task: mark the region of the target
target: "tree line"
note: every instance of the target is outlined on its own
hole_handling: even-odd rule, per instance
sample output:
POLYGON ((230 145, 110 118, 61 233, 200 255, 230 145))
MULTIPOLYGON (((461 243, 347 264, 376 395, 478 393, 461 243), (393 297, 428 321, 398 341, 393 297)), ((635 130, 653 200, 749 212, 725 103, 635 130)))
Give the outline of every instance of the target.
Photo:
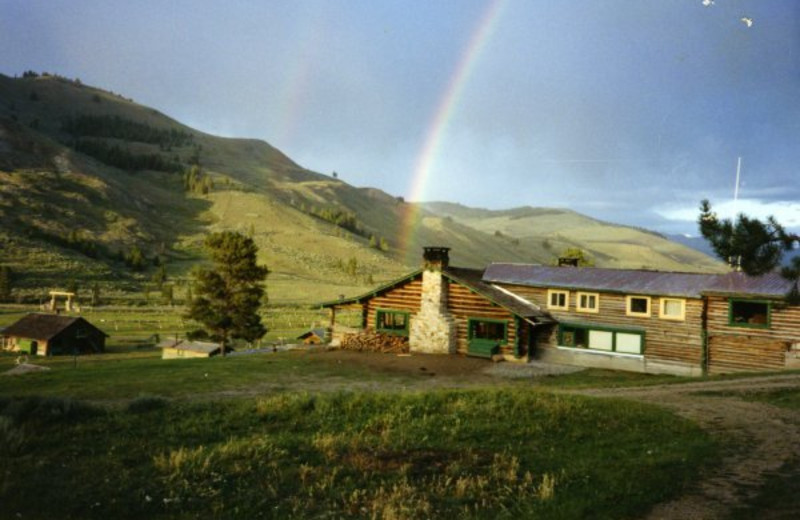
POLYGON ((117 116, 103 115, 97 116, 82 115, 66 119, 62 124, 62 131, 67 132, 76 139, 83 137, 114 138, 130 142, 136 142, 159 145, 163 150, 193 144, 194 134, 173 128, 169 129, 158 128, 117 116))

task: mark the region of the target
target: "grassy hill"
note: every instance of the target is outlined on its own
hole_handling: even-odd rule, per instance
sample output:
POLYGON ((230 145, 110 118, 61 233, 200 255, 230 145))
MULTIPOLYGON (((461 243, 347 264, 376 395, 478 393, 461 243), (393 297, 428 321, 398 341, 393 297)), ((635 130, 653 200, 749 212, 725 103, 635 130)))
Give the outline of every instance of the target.
POLYGON ((590 251, 600 265, 695 269, 714 269, 714 262, 651 234, 598 222, 571 212, 548 216, 548 210, 523 209, 528 213, 478 211, 451 205, 427 205, 421 208, 373 188, 360 188, 303 168, 265 141, 223 138, 202 133, 129 99, 58 76, 27 74, 18 79, 0 75, 0 264, 13 268, 17 296, 34 301, 53 288, 78 287, 85 295, 90 286, 100 287, 106 296, 142 298, 157 292, 150 279, 164 265, 177 300, 188 294, 190 269, 203 260, 202 239, 209 230, 233 229, 252 235, 269 270, 268 288, 272 302, 313 302, 358 293, 417 267, 422 245, 451 246, 454 264, 479 267, 492 261, 551 262, 563 246, 579 246, 590 251), (404 251, 399 247, 407 219, 415 228, 404 251), (524 229, 535 221, 538 232, 524 229))
POLYGON ((617 268, 637 268, 698 272, 724 271, 725 267, 719 262, 705 254, 670 240, 664 236, 648 230, 612 224, 594 219, 567 209, 522 207, 506 210, 491 210, 476 208, 445 202, 434 202, 424 204, 427 210, 485 233, 519 242, 521 247, 537 253, 537 260, 543 263, 552 263, 554 257, 568 248, 579 248, 588 253, 597 266, 617 268))

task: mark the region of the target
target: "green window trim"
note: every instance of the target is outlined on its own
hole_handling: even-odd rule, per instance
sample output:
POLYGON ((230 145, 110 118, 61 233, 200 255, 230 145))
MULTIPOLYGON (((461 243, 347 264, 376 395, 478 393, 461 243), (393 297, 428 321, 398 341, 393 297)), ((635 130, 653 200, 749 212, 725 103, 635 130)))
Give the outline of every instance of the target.
POLYGON ((506 344, 508 340, 508 320, 493 319, 485 318, 468 318, 468 340, 479 339, 484 339, 502 342, 502 344, 506 344), (502 338, 497 337, 489 338, 475 338, 475 326, 480 323, 498 324, 503 326, 503 331, 502 338))
POLYGON ((561 323, 558 327, 557 336, 558 346, 586 350, 594 352, 604 352, 617 354, 634 355, 644 355, 645 351, 645 332, 640 330, 613 327, 598 325, 561 323), (619 334, 640 336, 639 352, 622 351, 618 349, 621 348, 619 334), (591 331, 610 333, 611 343, 608 348, 602 348, 592 347, 591 342, 591 331), (584 344, 575 344, 579 338, 584 344))
POLYGON ((732 327, 736 327, 760 329, 769 329, 771 326, 772 302, 767 300, 756 300, 737 298, 730 298, 728 301, 728 325, 732 327), (749 306, 752 312, 754 306, 759 306, 763 305, 764 313, 753 313, 749 318, 743 315, 743 306, 749 306), (739 317, 734 311, 736 306, 739 306, 739 317), (747 319, 749 321, 738 321, 741 320, 747 319))
POLYGON ((375 324, 375 330, 381 333, 402 336, 408 336, 409 332, 410 312, 390 309, 376 309, 375 324))
POLYGON ((467 355, 489 358, 498 353, 500 345, 508 345, 508 320, 472 317, 467 319, 467 336, 468 340, 467 355))

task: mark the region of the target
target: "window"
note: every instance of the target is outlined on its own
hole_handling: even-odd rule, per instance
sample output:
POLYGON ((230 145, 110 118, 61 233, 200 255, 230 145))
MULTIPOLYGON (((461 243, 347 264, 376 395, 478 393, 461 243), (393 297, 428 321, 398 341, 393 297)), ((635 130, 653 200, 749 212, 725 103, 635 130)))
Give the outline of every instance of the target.
POLYGON ((661 298, 660 303, 660 318, 665 319, 684 321, 685 317, 685 299, 667 298, 661 298))
POLYGON ((628 316, 649 317, 651 312, 650 310, 651 300, 649 297, 641 296, 626 296, 626 313, 628 316))
POLYGON ((729 325, 736 326, 758 328, 769 328, 770 324, 770 302, 746 300, 729 300, 729 325))
POLYGON ((560 346, 567 347, 628 354, 642 354, 644 347, 644 333, 636 331, 615 329, 595 326, 561 324, 558 330, 560 346))
POLYGON ((589 293, 577 292, 576 309, 581 312, 591 312, 595 313, 599 312, 599 293, 589 293))
POLYGON ((471 319, 469 320, 470 339, 488 340, 495 341, 500 341, 504 342, 506 339, 506 322, 502 321, 495 321, 471 319))
POLYGON ((553 290, 548 290, 548 294, 547 298, 548 305, 546 306, 550 309, 555 309, 568 310, 569 306, 569 291, 553 290))
POLYGON ((407 336, 409 329, 409 313, 404 311, 380 310, 376 311, 376 330, 382 333, 407 336))

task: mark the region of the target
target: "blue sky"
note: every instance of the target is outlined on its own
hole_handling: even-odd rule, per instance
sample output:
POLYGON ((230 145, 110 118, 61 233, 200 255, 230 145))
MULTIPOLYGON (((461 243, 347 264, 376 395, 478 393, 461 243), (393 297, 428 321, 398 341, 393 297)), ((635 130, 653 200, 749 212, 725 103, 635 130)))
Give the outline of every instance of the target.
POLYGON ((11 76, 29 69, 61 74, 135 99, 198 129, 218 135, 259 138, 275 145, 303 166, 324 173, 338 172, 340 178, 354 185, 378 187, 394 195, 411 196, 416 166, 430 128, 473 38, 492 6, 496 7, 494 22, 473 56, 433 156, 422 197, 496 209, 525 205, 569 208, 599 218, 671 232, 694 232, 698 201, 708 197, 725 216, 741 210, 756 216, 774 215, 792 228, 800 228, 800 6, 796 0, 717 0, 707 7, 702 0, 591 0, 395 1, 321 0, 317 1, 105 0, 1 0, 0 13, 0 72, 11 76), (733 202, 737 157, 742 157, 740 200, 733 202))

